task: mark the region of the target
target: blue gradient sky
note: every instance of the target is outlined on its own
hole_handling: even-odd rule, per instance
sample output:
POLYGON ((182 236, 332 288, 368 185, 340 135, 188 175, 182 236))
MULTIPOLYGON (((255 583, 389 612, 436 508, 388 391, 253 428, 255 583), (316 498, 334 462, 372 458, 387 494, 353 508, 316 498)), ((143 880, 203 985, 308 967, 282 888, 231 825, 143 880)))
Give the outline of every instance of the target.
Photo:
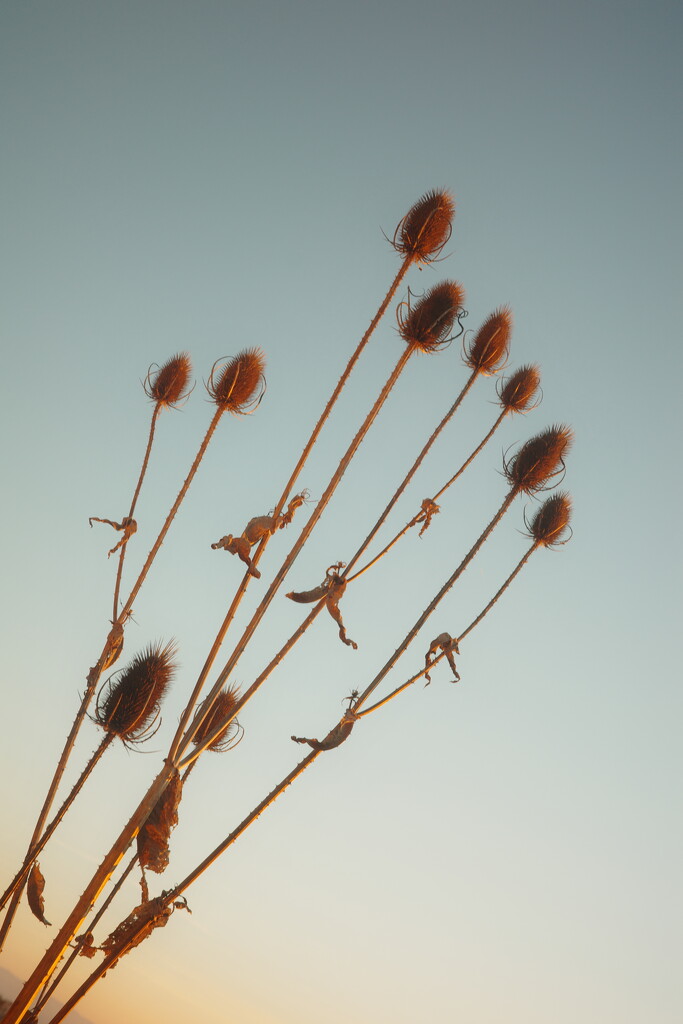
MULTIPOLYGON (((193 915, 179 915, 118 967, 78 1009, 98 1024, 237 1020, 244 1024, 465 1021, 469 1024, 670 1024, 681 1019, 680 578, 681 8, 675 3, 407 3, 15 2, 0 9, 3 427, 2 621, 5 632, 2 878, 14 871, 107 626, 113 579, 107 528, 88 530, 88 515, 123 516, 142 454, 150 410, 139 384, 150 363, 187 348, 200 382, 183 412, 162 415, 154 463, 139 511, 138 557, 147 550, 209 420, 202 383, 216 358, 256 344, 266 350, 268 392, 256 416, 224 422, 136 608, 125 654, 158 637, 178 639, 182 669, 151 754, 115 750, 43 858, 47 917, 58 923, 153 774, 241 572, 235 559, 210 551, 209 543, 272 507, 321 406, 394 275, 398 260, 383 239, 422 192, 436 186, 452 188, 458 209, 447 261, 407 279, 416 292, 448 275, 465 284, 470 328, 507 302, 516 316, 510 365, 539 362, 545 400, 527 420, 509 422, 453 493, 425 538, 409 537, 399 558, 346 595, 343 615, 358 652, 340 646, 332 622, 322 618, 242 716, 247 738, 233 754, 203 759, 188 783, 164 888, 182 877, 297 761, 290 734, 321 736, 337 720, 345 694, 372 678, 502 500, 501 451, 554 421, 570 421, 577 435, 565 482, 575 501, 574 539, 559 553, 540 553, 462 649, 460 687, 450 686, 445 669, 355 730, 347 745, 323 757, 188 895, 193 915)), ((315 585, 330 562, 349 557, 466 378, 456 346, 411 364, 290 577, 292 590, 315 585)), ((443 628, 457 634, 477 614, 525 550, 521 501, 391 677, 396 684, 421 665, 425 644, 443 628)), ((315 498, 401 350, 390 315, 378 332, 302 480, 315 498)), ((398 528, 457 467, 495 417, 493 381, 480 382, 391 521, 398 528)), ((281 597, 234 680, 247 685, 302 617, 281 597)), ((50 936, 23 909, 1 963, 20 977, 32 969, 50 936)), ((82 733, 69 779, 100 738, 89 725, 82 733)), ((264 559, 264 578, 289 548, 281 533, 264 559)), ((112 910, 113 927, 138 899, 133 883, 112 910)))

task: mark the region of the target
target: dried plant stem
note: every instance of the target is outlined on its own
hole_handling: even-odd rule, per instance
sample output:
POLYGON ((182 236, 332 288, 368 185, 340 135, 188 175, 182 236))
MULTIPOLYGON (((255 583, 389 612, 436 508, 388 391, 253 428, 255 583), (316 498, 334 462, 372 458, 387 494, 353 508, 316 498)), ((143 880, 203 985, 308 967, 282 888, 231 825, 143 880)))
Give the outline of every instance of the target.
POLYGON ((50 823, 36 842, 32 844, 26 856, 22 867, 3 894, 0 900, 0 909, 4 908, 10 896, 19 888, 23 888, 31 869, 33 863, 42 851, 62 820, 98 762, 114 738, 114 734, 107 733, 103 738, 100 744, 94 752, 60 808, 50 823))
MULTIPOLYGON (((491 609, 540 545, 537 541, 530 547, 501 587, 481 612, 460 635, 456 637, 459 643, 473 630, 491 609)), ((422 669, 381 700, 359 713, 359 717, 363 717, 380 708, 410 686, 429 671, 447 655, 445 651, 433 659, 430 665, 422 669)))
MULTIPOLYGON (((325 600, 321 599, 314 607, 267 666, 244 693, 236 703, 233 717, 236 717, 242 707, 253 695, 292 648, 308 628, 325 605, 325 600)), ((178 764, 179 770, 194 763, 202 751, 208 747, 213 740, 210 735, 205 742, 186 754, 178 764)))
MULTIPOLYGON (((167 906, 172 903, 216 861, 277 798, 285 789, 315 761, 321 751, 311 751, 250 813, 200 864, 177 885, 165 894, 164 901, 167 906)), ((130 934, 127 943, 105 958, 51 1020, 48 1024, 59 1024, 86 994, 89 990, 135 941, 138 933, 145 926, 145 922, 141 920, 139 930, 130 934)), ((8 1024, 13 1024, 21 1018, 7 1018, 8 1024)))
MULTIPOLYGON (((444 491, 461 476, 497 431, 504 419, 506 412, 502 412, 494 425, 477 445, 471 455, 465 461, 457 472, 436 493, 431 501, 435 503, 437 498, 440 498, 444 491)), ((346 579, 346 583, 351 583, 383 558, 386 554, 420 519, 421 512, 418 512, 399 530, 394 538, 372 559, 346 579)), ((353 564, 375 535, 373 534, 353 557, 349 565, 353 564)))
POLYGON ((445 595, 452 587, 462 573, 488 538, 514 500, 518 493, 517 489, 511 488, 498 511, 459 565, 427 607, 391 657, 373 680, 358 698, 352 706, 352 710, 357 713, 367 699, 402 655, 445 595))
POLYGON ((63 957, 64 952, 79 930, 87 914, 94 905, 141 826, 149 815, 174 774, 174 768, 167 763, 152 784, 86 887, 76 904, 23 988, 3 1019, 3 1024, 19 1024, 45 982, 63 957))
MULTIPOLYGON (((128 518, 133 518, 137 502, 148 465, 154 438, 156 423, 162 407, 161 403, 156 402, 153 410, 147 444, 141 469, 128 514, 128 518)), ((120 550, 115 585, 113 603, 113 621, 118 620, 118 609, 119 595, 127 544, 123 544, 120 550)))
MULTIPOLYGON (((79 955, 81 947, 75 946, 62 966, 58 973, 48 978, 39 997, 33 1007, 34 1012, 39 1012, 53 994, 67 972, 79 955)), ((137 853, 135 853, 107 897, 86 927, 86 932, 92 932, 99 922, 135 866, 138 859, 137 853)))
MULTIPOLYGON (((329 415, 358 360, 410 267, 415 260, 415 256, 407 256, 403 261, 391 285, 370 324, 351 357, 316 424, 284 488, 273 513, 274 518, 280 514, 308 458, 329 415)), ((207 657, 181 719, 171 746, 172 751, 176 751, 210 672, 252 577, 251 573, 246 571, 207 657)), ((257 566, 271 537, 267 533, 259 543, 252 558, 252 566, 257 566)))
MULTIPOLYGON (((309 519, 274 578, 227 662, 221 671, 205 702, 204 716, 210 711, 212 703, 231 674, 284 579, 324 511, 352 459, 414 351, 412 347, 406 347, 367 416, 340 461, 325 491, 319 500, 309 519)), ((172 761, 177 762, 187 750, 203 718, 197 716, 182 736, 174 739, 169 756, 172 761)), ((244 697, 239 704, 244 705, 244 697)))
MULTIPOLYGON (((83 720, 93 695, 109 650, 109 644, 107 640, 100 657, 93 670, 89 673, 87 687, 56 767, 55 771, 42 807, 39 813, 26 856, 28 858, 30 850, 40 837, 65 770, 83 720)), ((14 893, 0 930, 0 953, 11 927, 24 887, 20 886, 14 893)))
POLYGON ((366 538, 347 566, 342 576, 350 581, 354 576, 348 576, 350 570, 355 564, 372 541, 400 497, 403 493, 422 463, 433 445, 443 430, 455 413, 477 378, 479 371, 474 369, 455 401, 428 439, 420 453, 366 538))
MULTIPOLYGON (((119 625, 124 622, 162 544, 173 520, 191 484, 225 408, 218 406, 188 474, 153 546, 130 594, 116 621, 119 625)), ((89 675, 87 688, 63 750, 33 833, 29 846, 35 844, 39 838, 85 715, 101 673, 101 668, 109 648, 105 644, 105 648, 95 668, 89 675)), ((0 952, 12 922, 21 896, 21 888, 14 895, 0 931, 0 952)))
POLYGON ((116 620, 122 623, 131 609, 139 591, 163 542, 177 512, 192 482, 206 451, 217 426, 226 408, 218 405, 186 478, 169 512, 157 538, 123 607, 116 620))

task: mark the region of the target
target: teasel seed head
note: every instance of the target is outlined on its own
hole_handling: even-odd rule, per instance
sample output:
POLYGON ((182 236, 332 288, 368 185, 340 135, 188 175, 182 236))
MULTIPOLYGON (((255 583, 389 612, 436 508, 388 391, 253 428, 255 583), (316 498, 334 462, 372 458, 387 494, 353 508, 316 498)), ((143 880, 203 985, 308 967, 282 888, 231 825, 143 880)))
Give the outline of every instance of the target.
POLYGON ((154 363, 150 368, 143 386, 148 397, 157 404, 164 407, 172 407, 188 396, 190 392, 190 376, 192 372, 192 366, 189 353, 183 352, 175 355, 154 372, 154 363))
MULTIPOLYGON (((241 741, 243 732, 239 722, 233 717, 239 698, 239 691, 237 687, 234 686, 221 690, 212 707, 202 722, 193 739, 193 743, 200 747, 221 724, 226 721, 225 725, 206 749, 215 752, 221 752, 229 749, 241 741)), ((198 707, 198 714, 202 714, 206 701, 198 707)))
POLYGON ((538 366, 529 364, 521 367, 509 377, 498 382, 498 394, 501 406, 508 412, 524 412, 534 407, 539 402, 540 374, 538 366))
POLYGON ((424 352, 433 352, 449 343, 454 322, 462 310, 464 299, 464 289, 460 284, 450 281, 444 281, 431 288, 412 308, 406 303, 401 303, 397 310, 399 333, 406 343, 424 352))
POLYGON ((567 492, 557 492, 545 500, 527 525, 529 536, 535 540, 537 544, 546 547, 551 547, 565 543, 571 537, 565 535, 570 528, 570 522, 572 510, 571 498, 567 492))
POLYGON ((135 656, 129 666, 109 679, 100 690, 97 698, 94 719, 107 732, 117 735, 127 744, 138 743, 148 738, 158 719, 161 704, 176 671, 175 657, 177 652, 176 643, 172 641, 163 646, 159 643, 150 646, 143 652, 135 656))
POLYGON ((512 328, 512 313, 508 306, 503 306, 498 309, 487 318, 469 342, 465 350, 464 358, 467 365, 485 375, 492 375, 499 371, 504 365, 508 357, 509 345, 512 328))
POLYGON ((455 205, 452 195, 444 190, 433 190, 425 194, 415 203, 397 226, 392 243, 397 252, 405 256, 409 256, 422 263, 429 263, 438 258, 451 235, 452 221, 455 211, 455 205))
POLYGON ((264 376, 265 358, 261 348, 253 348, 244 350, 225 362, 218 360, 213 367, 206 386, 212 400, 219 406, 234 414, 246 414, 254 410, 261 400, 265 390, 265 380, 264 376))
POLYGON ((573 431, 566 425, 556 425, 529 439, 509 461, 504 464, 504 472, 511 486, 517 492, 522 491, 528 494, 533 494, 543 489, 559 474, 564 471, 564 459, 571 446, 573 439, 573 431))

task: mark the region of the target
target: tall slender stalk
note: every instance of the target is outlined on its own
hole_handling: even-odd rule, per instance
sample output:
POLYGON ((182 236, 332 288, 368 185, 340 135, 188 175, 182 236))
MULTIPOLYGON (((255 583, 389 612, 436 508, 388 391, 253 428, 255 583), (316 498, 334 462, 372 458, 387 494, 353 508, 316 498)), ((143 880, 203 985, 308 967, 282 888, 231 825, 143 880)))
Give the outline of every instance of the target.
POLYGON ((52 820, 43 832, 41 836, 31 847, 26 856, 22 867, 0 898, 0 909, 3 909, 11 895, 20 887, 24 886, 34 862, 54 833, 102 756, 114 738, 114 734, 106 734, 91 756, 81 774, 52 820))
MULTIPOLYGON (((415 263, 430 263, 439 256, 450 235, 454 206, 450 193, 439 190, 426 194, 411 208, 396 228, 393 245, 396 251, 403 255, 402 263, 375 315, 353 353, 303 449, 274 509, 275 518, 281 512, 318 438, 321 431, 359 358, 396 293, 408 270, 415 263)), ((195 706, 252 577, 251 572, 245 572, 196 682, 195 687, 181 717, 171 747, 172 754, 176 753, 195 706)), ((256 567, 264 553, 271 536, 267 533, 260 542, 252 558, 252 565, 256 567)))

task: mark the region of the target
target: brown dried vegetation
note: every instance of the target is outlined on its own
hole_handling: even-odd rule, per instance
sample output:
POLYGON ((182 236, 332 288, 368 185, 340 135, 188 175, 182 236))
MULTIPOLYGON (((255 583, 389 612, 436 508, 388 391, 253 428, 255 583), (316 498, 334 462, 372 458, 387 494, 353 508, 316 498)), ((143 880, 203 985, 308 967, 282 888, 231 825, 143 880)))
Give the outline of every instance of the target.
POLYGON ((450 281, 444 281, 432 288, 411 308, 405 304, 399 306, 398 315, 399 333, 406 343, 424 352, 430 353, 439 349, 449 343, 452 329, 457 316, 462 312, 464 297, 464 289, 460 284, 450 281))
POLYGON ((512 327, 512 313, 509 307, 505 306, 499 308, 486 319, 467 346, 464 358, 467 365, 485 375, 494 374, 500 370, 507 360, 512 327))
POLYGON ((234 414, 245 414, 251 411, 259 404, 265 389, 264 371, 265 367, 265 356, 260 348, 245 349, 221 365, 221 360, 214 364, 207 385, 208 392, 213 401, 219 406, 234 414))
POLYGON ((154 372, 151 366, 144 384, 145 391, 149 398, 160 406, 167 407, 175 405, 188 396, 190 389, 190 377, 193 370, 189 353, 183 352, 175 355, 154 372))
POLYGON ((396 228, 392 244, 397 251, 404 256, 409 256, 422 263, 428 263, 438 258, 451 235, 452 221, 455 211, 455 203, 450 193, 443 190, 434 190, 425 194, 411 208, 396 228))
POLYGON ((571 499, 567 492, 557 492, 546 499, 536 512, 528 526, 529 535, 541 546, 550 547, 561 544, 566 543, 565 535, 569 529, 572 507, 571 499))
POLYGON ((508 412, 524 412, 529 410, 537 403, 540 386, 540 372, 538 367, 534 365, 524 365, 503 381, 499 382, 498 392, 500 403, 508 412))
POLYGON ((564 470, 564 459, 570 448, 573 440, 573 432, 568 426, 558 425, 549 428, 527 441, 513 457, 504 466, 504 472, 511 486, 517 491, 533 494, 547 486, 549 482, 564 470))
POLYGON ((162 647, 160 643, 149 646, 143 653, 136 655, 127 668, 107 681, 101 689, 96 702, 95 721, 105 730, 118 736, 126 743, 139 742, 147 737, 157 718, 161 703, 176 671, 175 656, 176 644, 172 641, 162 647))

